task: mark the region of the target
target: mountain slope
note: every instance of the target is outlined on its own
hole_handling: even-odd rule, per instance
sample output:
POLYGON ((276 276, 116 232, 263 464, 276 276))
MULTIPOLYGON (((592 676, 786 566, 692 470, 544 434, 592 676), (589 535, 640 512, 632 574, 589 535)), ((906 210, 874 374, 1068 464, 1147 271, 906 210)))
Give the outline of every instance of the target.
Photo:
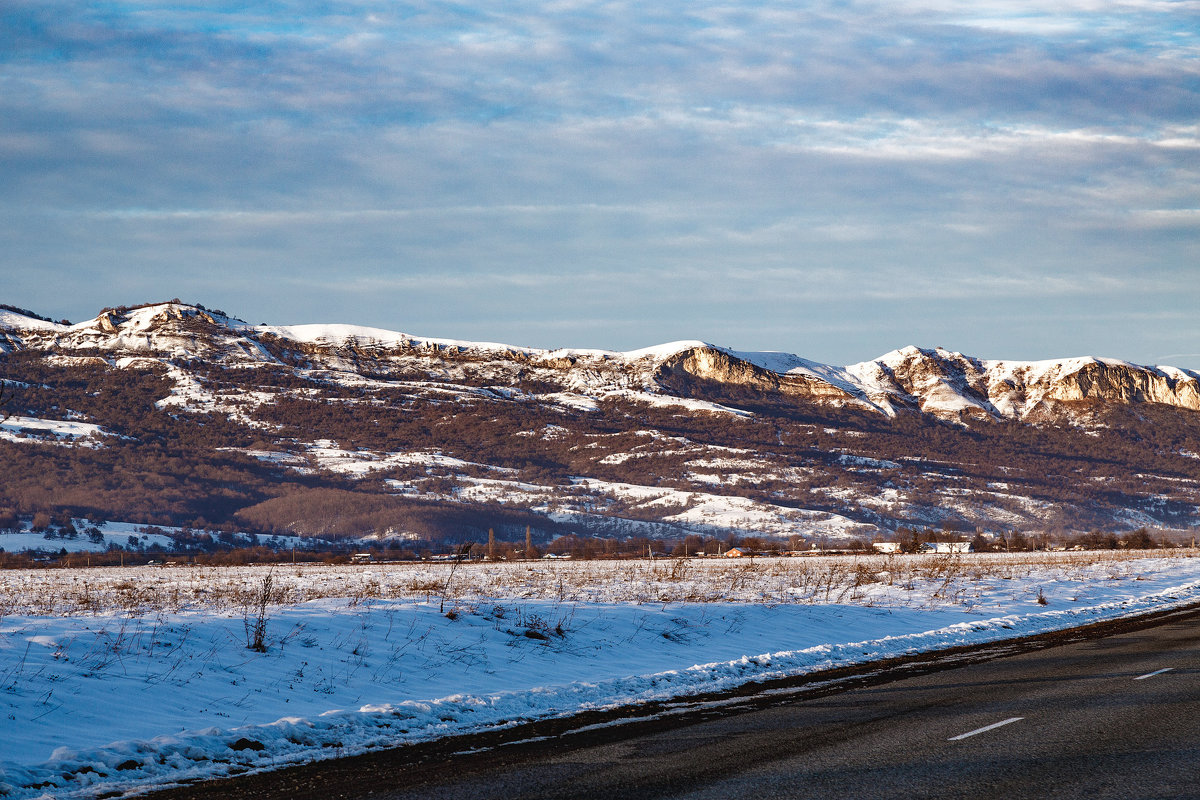
POLYGON ((27 349, 46 352, 97 351, 111 362, 118 357, 203 358, 229 364, 281 363, 385 376, 404 373, 436 359, 460 365, 450 377, 470 381, 534 377, 558 383, 563 389, 603 393, 624 388, 688 398, 699 381, 837 405, 849 405, 891 415, 902 409, 914 409, 943 418, 1046 419, 1062 411, 1062 403, 1125 404, 1152 403, 1200 411, 1200 373, 1169 367, 1146 367, 1112 359, 1080 358, 1032 362, 981 360, 950 351, 907 347, 858 364, 838 368, 783 353, 742 353, 698 341, 677 342, 630 352, 595 350, 544 350, 499 344, 425 338, 379 329, 349 325, 252 326, 200 307, 169 303, 100 313, 94 320, 67 326, 6 311, 0 312, 0 346, 7 351, 27 349))
POLYGON ((233 520, 271 531, 393 535, 413 538, 470 537, 489 527, 621 536, 760 535, 808 538, 871 535, 906 525, 1025 530, 1196 524, 1200 489, 1200 376, 1190 371, 1092 358, 1034 362, 988 361, 938 349, 905 348, 859 364, 837 367, 782 353, 744 353, 693 340, 633 351, 550 350, 422 337, 353 325, 254 326, 204 307, 174 302, 108 310, 74 326, 0 308, 0 373, 8 381, 12 418, 0 430, 0 458, 16 478, 1 489, 0 502, 26 511, 47 506, 138 515, 176 522, 233 520), (58 437, 45 434, 55 420, 97 426, 104 436, 58 437))

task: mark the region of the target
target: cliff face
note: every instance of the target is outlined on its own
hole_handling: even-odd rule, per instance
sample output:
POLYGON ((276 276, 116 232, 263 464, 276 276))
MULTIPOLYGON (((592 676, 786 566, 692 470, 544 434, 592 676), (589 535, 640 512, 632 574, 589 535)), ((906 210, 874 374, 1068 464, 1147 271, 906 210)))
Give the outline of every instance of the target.
POLYGON ((1080 358, 1035 362, 986 361, 939 349, 932 351, 910 347, 850 368, 860 377, 865 393, 881 406, 890 400, 913 405, 925 412, 944 418, 970 417, 999 419, 1042 420, 1058 416, 1073 418, 1076 403, 1093 406, 1153 403, 1191 411, 1200 410, 1200 376, 1193 372, 1167 367, 1146 367, 1109 359, 1080 358))
POLYGON ((1082 407, 1152 403, 1193 411, 1200 410, 1200 381, 1197 374, 1172 368, 1145 367, 1118 361, 1084 358, 1037 362, 986 361, 947 351, 908 347, 844 369, 825 368, 828 378, 802 367, 782 372, 764 368, 729 352, 713 347, 694 347, 665 359, 654 374, 658 384, 669 392, 687 395, 706 385, 732 387, 806 401, 871 408, 890 415, 909 409, 946 419, 1003 419, 1045 421, 1058 417, 1065 421, 1079 421, 1082 407))
POLYGON ((675 393, 689 395, 694 392, 705 382, 719 386, 777 395, 794 399, 842 404, 867 405, 861 398, 815 376, 791 373, 779 373, 761 367, 714 347, 693 347, 669 357, 660 363, 654 373, 654 380, 661 387, 675 393))
POLYGON ((1196 376, 1180 371, 1155 370, 1124 365, 1111 365, 1093 362, 1056 382, 1045 394, 1052 399, 1065 401, 1096 400, 1112 403, 1157 403, 1196 411, 1200 409, 1200 383, 1196 376))

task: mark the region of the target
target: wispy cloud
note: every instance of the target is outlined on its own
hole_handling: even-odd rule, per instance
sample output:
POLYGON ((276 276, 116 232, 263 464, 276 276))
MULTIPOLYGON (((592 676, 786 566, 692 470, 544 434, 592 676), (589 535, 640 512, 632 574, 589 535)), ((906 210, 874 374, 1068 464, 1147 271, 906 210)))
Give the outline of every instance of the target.
MULTIPOLYGON (((469 4, 292 1, 273 5, 9 0, 0 14, 0 270, 14 302, 76 317, 95 310, 95 285, 159 297, 186 293, 249 314, 393 323, 398 312, 450 335, 475 335, 455 325, 478 325, 480 337, 612 334, 601 346, 641 346, 656 339, 734 334, 753 347, 835 350, 813 355, 851 362, 926 335, 945 343, 958 325, 1003 340, 1060 354, 1103 328, 1061 323, 1072 313, 1111 313, 1121 302, 1179 309, 1200 303, 1200 221, 1197 217, 1200 1, 988 0, 678 2, 483 0, 469 4), (1019 305, 1027 334, 975 319, 1010 317, 1019 305), (791 329, 804 330, 789 341, 756 339, 791 329), (866 333, 846 336, 848 317, 866 333)), ((1170 346, 1151 331, 1126 330, 1110 354, 1142 361, 1170 346)))

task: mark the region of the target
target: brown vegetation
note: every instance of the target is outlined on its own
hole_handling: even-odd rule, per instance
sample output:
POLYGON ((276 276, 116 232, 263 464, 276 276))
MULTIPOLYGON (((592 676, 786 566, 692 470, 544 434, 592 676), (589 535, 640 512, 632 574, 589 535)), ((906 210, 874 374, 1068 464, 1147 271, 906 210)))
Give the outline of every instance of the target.
MULTIPOLYGON (((574 476, 691 492, 727 493, 786 508, 837 513, 885 529, 951 526, 969 538, 977 525, 1006 536, 1007 549, 1022 546, 1017 536, 1088 530, 1113 531, 1129 509, 1144 511, 1166 526, 1194 524, 1200 461, 1180 451, 1200 451, 1200 414, 1152 405, 1092 409, 1102 426, 1086 431, 1067 425, 983 421, 954 424, 909 412, 890 418, 858 409, 825 406, 775 392, 694 380, 689 390, 702 397, 755 412, 749 418, 607 399, 591 412, 572 411, 525 393, 506 397, 468 369, 479 357, 447 350, 389 367, 382 360, 366 382, 339 382, 330 372, 299 372, 290 365, 307 365, 304 354, 289 350, 289 363, 232 370, 198 360, 176 360, 210 391, 228 397, 240 414, 183 412, 156 404, 174 388, 165 368, 115 369, 96 354, 93 364, 57 363, 27 350, 0 357, 8 410, 45 419, 85 418, 112 433, 92 448, 0 440, 0 506, 26 516, 42 512, 198 527, 232 525, 264 533, 341 536, 405 533, 421 540, 478 541, 492 527, 502 541, 520 541, 528 525, 540 544, 562 534, 637 537, 636 522, 656 523, 681 508, 610 499, 567 524, 509 506, 447 501, 463 477, 494 478, 493 468, 566 499, 580 495, 574 476), (326 471, 306 475, 250 456, 244 450, 294 452, 318 437, 346 449, 379 452, 434 452, 486 466, 443 468, 397 466, 358 481, 326 471), (714 467, 720 483, 696 483, 689 463, 715 447, 749 451, 762 466, 751 469, 714 467), (874 497, 886 486, 903 497, 891 508, 846 502, 845 496, 874 497), (389 478, 411 482, 425 492, 422 498, 397 497, 380 482, 389 478), (946 504, 948 486, 979 510, 974 515, 946 504), (850 454, 895 464, 877 468, 842 459, 850 454), (458 370, 452 380, 420 384, 439 370, 458 370), (270 402, 249 401, 253 391, 270 395, 270 402), (990 523, 989 519, 1024 519, 1017 525, 990 523)), ((500 371, 516 385, 535 392, 556 389, 545 372, 530 375, 516 357, 500 371)), ((690 532, 661 525, 658 534, 680 540, 690 532)), ((739 531, 710 531, 725 538, 739 531)))

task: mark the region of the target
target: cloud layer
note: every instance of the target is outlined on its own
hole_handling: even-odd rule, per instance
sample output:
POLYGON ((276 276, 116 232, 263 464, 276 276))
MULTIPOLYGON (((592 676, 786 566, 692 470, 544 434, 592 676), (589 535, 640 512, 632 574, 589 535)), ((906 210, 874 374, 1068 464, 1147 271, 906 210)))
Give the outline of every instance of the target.
POLYGON ((1043 357, 1094 352, 1143 362, 1195 351, 1200 328, 1192 312, 1200 300, 1200 2, 811 2, 680 2, 270 3, 64 3, 9 1, 0 11, 0 264, 6 300, 58 316, 91 316, 99 305, 180 296, 275 322, 353 321, 410 331, 526 344, 630 347, 693 336, 748 349, 777 348, 844 364, 905 344, 942 345, 991 357, 1043 357))

